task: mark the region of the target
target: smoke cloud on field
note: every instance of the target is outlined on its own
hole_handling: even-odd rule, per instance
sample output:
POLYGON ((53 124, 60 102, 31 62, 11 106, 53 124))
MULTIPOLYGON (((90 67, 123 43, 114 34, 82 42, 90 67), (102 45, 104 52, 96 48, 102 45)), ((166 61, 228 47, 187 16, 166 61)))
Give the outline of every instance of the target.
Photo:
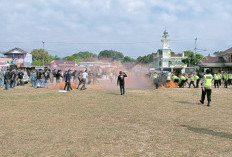
MULTIPOLYGON (((93 84, 93 76, 88 78, 91 80, 87 79, 87 83, 86 85, 88 89, 93 89, 114 90, 118 90, 119 88, 117 85, 117 81, 119 74, 120 71, 126 73, 127 77, 125 77, 125 88, 128 89, 138 89, 142 90, 149 89, 154 89, 155 87, 153 80, 148 74, 149 72, 148 68, 149 69, 148 65, 138 64, 131 66, 131 64, 123 64, 119 62, 114 62, 111 67, 108 67, 100 70, 103 71, 102 75, 97 77, 96 75, 96 79, 95 84, 93 84), (113 75, 113 77, 110 77, 111 72, 113 75)), ((167 88, 176 88, 178 87, 178 83, 174 83, 173 81, 166 83, 160 83, 160 87, 158 87, 162 89, 167 88)), ((59 83, 51 83, 48 88, 51 89, 63 90, 65 85, 65 82, 61 82, 59 83)), ((90 67, 87 68, 90 73, 94 73, 96 74, 99 70, 100 65, 97 65, 90 67)), ((71 83, 72 89, 76 89, 79 83, 79 81, 72 82, 74 81, 72 79, 71 83)))

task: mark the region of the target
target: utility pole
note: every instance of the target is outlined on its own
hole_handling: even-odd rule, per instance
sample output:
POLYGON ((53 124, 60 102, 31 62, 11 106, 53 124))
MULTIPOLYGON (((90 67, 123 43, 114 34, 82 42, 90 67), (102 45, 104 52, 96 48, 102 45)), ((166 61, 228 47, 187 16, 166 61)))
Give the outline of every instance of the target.
POLYGON ((197 38, 195 38, 195 73, 196 71, 196 67, 197 61, 196 57, 197 45, 196 47, 197 42, 197 38))
POLYGON ((43 68, 44 66, 45 54, 44 50, 44 46, 45 42, 43 41, 42 40, 43 48, 43 68))

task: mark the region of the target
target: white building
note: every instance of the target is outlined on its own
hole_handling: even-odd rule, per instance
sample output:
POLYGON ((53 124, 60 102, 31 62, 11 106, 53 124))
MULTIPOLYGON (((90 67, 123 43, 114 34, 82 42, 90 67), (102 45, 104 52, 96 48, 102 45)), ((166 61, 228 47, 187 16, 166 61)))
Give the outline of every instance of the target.
POLYGON ((159 70, 172 71, 170 72, 178 71, 185 72, 185 68, 187 68, 187 65, 182 62, 183 59, 186 59, 183 52, 182 55, 176 54, 172 54, 171 51, 169 44, 170 41, 168 32, 165 30, 163 34, 161 42, 162 42, 163 46, 161 50, 162 52, 162 54, 157 54, 153 55, 155 69, 159 70))

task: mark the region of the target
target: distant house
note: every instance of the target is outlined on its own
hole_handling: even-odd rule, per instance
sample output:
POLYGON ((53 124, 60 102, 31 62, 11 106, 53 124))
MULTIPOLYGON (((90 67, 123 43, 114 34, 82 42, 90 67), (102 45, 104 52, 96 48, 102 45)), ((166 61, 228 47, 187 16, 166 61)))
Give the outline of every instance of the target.
POLYGON ((53 60, 52 62, 51 60, 50 66, 52 70, 56 69, 57 70, 64 70, 62 71, 67 70, 76 70, 75 66, 76 68, 76 62, 74 61, 60 60, 53 60))
POLYGON ((199 66, 204 69, 205 68, 210 68, 214 74, 215 73, 222 71, 232 71, 232 48, 231 48, 227 50, 218 54, 218 55, 214 57, 208 56, 205 57, 200 61, 199 66))
POLYGON ((4 55, 5 56, 0 59, 0 65, 3 66, 17 65, 19 67, 31 67, 32 63, 32 55, 24 50, 20 48, 14 48, 10 50, 4 53, 3 53, 4 55))

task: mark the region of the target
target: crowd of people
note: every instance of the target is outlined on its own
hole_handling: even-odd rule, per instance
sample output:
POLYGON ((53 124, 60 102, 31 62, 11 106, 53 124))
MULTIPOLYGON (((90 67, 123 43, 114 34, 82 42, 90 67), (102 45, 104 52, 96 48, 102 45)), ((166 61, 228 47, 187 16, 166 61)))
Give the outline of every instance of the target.
MULTIPOLYGON (((179 75, 178 76, 172 73, 166 74, 167 73, 163 73, 159 74, 155 72, 153 75, 154 85, 155 83, 157 89, 161 84, 165 84, 168 82, 173 81, 178 84, 178 88, 182 88, 186 87, 191 88, 192 85, 195 88, 199 88, 199 85, 203 78, 206 73, 201 73, 197 74, 192 72, 193 73, 183 73, 179 75)), ((232 72, 218 72, 220 73, 215 73, 211 76, 213 76, 213 83, 215 88, 219 88, 220 86, 224 85, 224 88, 228 88, 228 86, 232 85, 232 72)))
POLYGON ((8 71, 2 71, 0 68, 0 85, 1 89, 5 84, 5 90, 9 90, 9 88, 14 88, 19 85, 24 86, 24 82, 25 83, 31 82, 31 87, 35 88, 44 87, 48 87, 50 83, 55 84, 60 84, 61 82, 65 82, 64 89, 68 91, 72 90, 71 82, 72 83, 78 84, 77 89, 83 90, 87 89, 85 84, 94 84, 98 81, 95 73, 85 70, 83 71, 79 71, 73 70, 75 71, 69 70, 65 71, 59 70, 54 69, 54 70, 47 69, 43 70, 44 69, 34 70, 13 69, 12 70, 8 69, 6 70, 8 71), (88 81, 87 83, 87 79, 88 77, 88 81))
POLYGON ((162 73, 158 75, 159 74, 155 73, 153 75, 154 85, 155 83, 156 87, 157 90, 160 85, 160 84, 167 83, 171 81, 174 81, 179 88, 183 88, 187 86, 190 89, 192 85, 195 88, 199 88, 199 84, 201 83, 202 93, 200 101, 201 104, 204 104, 205 98, 206 94, 207 95, 207 99, 208 101, 207 106, 210 106, 211 102, 211 99, 212 87, 218 88, 223 85, 224 85, 224 88, 227 88, 232 85, 232 72, 223 72, 215 73, 212 75, 210 70, 208 68, 205 73, 198 73, 200 74, 192 73, 188 73, 190 74, 185 73, 181 74, 178 76, 174 75, 176 74, 169 73, 171 74, 162 73))

